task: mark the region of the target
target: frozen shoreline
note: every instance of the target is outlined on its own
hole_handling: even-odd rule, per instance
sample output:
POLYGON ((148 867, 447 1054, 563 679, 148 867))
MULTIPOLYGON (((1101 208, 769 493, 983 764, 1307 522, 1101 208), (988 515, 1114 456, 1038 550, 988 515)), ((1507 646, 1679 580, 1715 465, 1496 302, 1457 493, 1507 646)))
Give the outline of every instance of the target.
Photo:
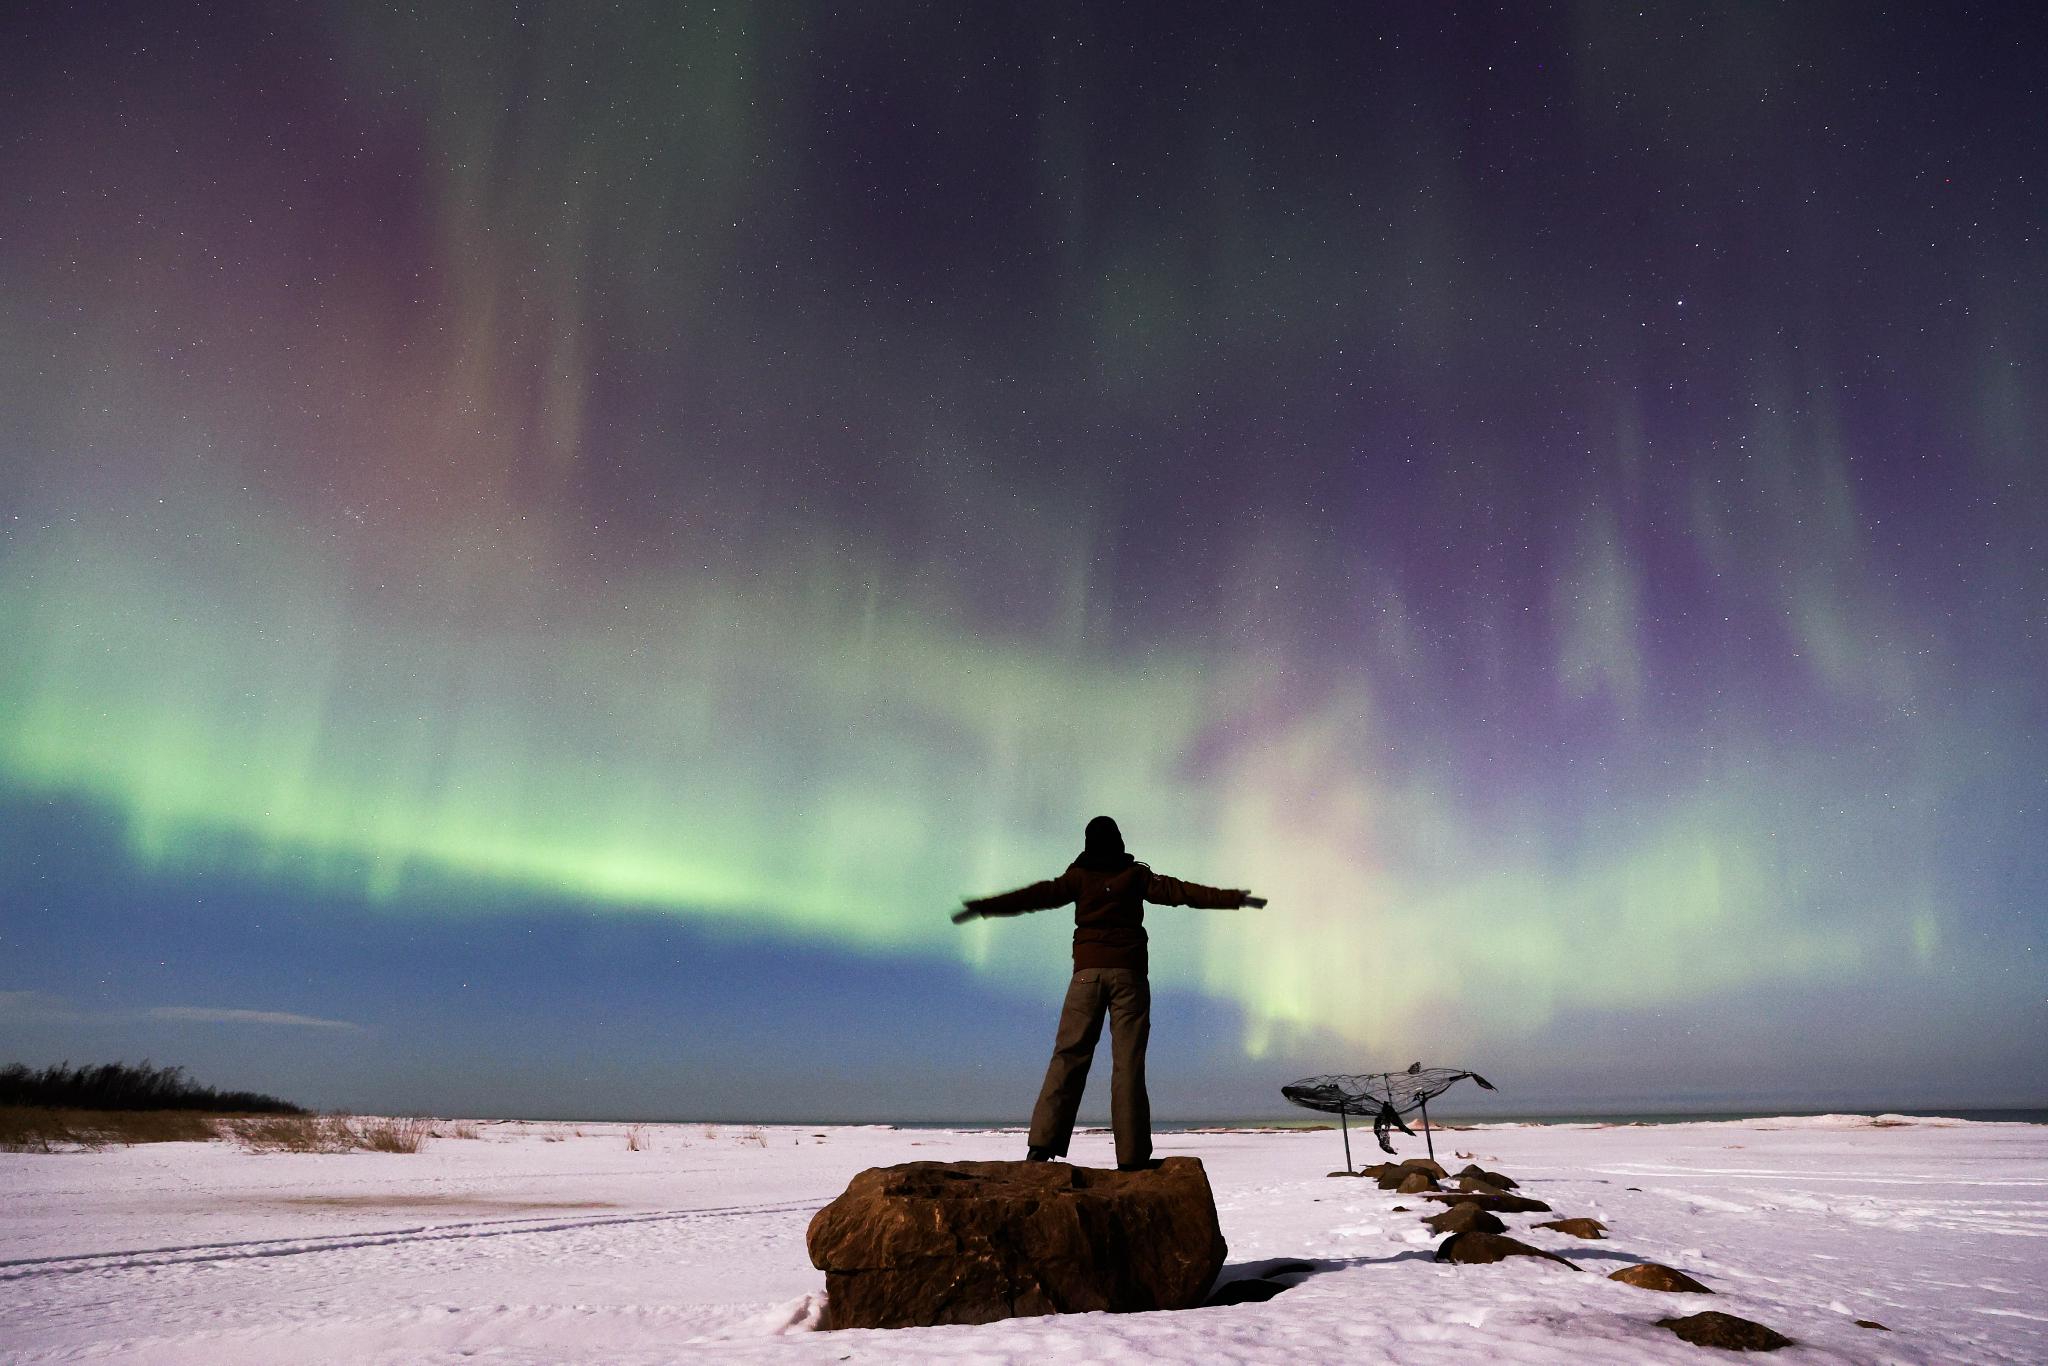
MULTIPOLYGON (((1020 1157, 1015 1132, 857 1126, 646 1125, 636 1152, 624 1124, 503 1122, 412 1154, 251 1155, 226 1144, 169 1144, 56 1155, 0 1154, 0 1345, 11 1359, 230 1363, 323 1360, 862 1360, 1465 1361, 1697 1361, 1701 1352, 1655 1327, 1656 1318, 1711 1308, 1760 1320, 1800 1341, 1778 1360, 2040 1362, 2048 1350, 2048 1128, 1857 1115, 1640 1125, 1485 1125, 1439 1133, 1439 1157, 1463 1154, 1514 1176, 1556 1213, 1509 1217, 1510 1232, 1599 1275, 1531 1262, 1457 1268, 1434 1263, 1423 1202, 1325 1175, 1344 1161, 1333 1131, 1244 1129, 1161 1134, 1159 1148, 1205 1160, 1231 1249, 1225 1279, 1283 1257, 1314 1262, 1319 1273, 1269 1302, 1157 1315, 1088 1315, 886 1333, 811 1333, 823 1281, 803 1251, 807 1219, 859 1169, 900 1161, 1020 1157), (1719 1291, 1714 1297, 1663 1296, 1607 1281, 1604 1272, 1643 1259, 1679 1266, 1719 1291), (1587 1243, 1529 1225, 1580 1214, 1609 1224, 1609 1240, 1587 1243)), ((1073 1156, 1086 1164, 1110 1161, 1107 1135, 1083 1133, 1073 1156)), ((1352 1136, 1356 1160, 1377 1160, 1370 1137, 1352 1136)))

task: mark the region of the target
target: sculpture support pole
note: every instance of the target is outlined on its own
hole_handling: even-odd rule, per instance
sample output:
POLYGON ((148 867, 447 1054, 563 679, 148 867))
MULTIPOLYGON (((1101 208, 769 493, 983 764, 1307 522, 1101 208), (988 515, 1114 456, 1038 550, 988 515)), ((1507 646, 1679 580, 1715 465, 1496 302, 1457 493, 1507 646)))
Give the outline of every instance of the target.
POLYGON ((1430 1130, 1425 1099, 1420 1102, 1421 1114, 1425 1139, 1430 1159, 1434 1162, 1433 1141, 1430 1130))
POLYGON ((1343 1133, 1347 1175, 1352 1173, 1352 1160, 1348 1140, 1348 1121, 1345 1109, 1341 1106, 1339 1107, 1340 1123, 1343 1133))

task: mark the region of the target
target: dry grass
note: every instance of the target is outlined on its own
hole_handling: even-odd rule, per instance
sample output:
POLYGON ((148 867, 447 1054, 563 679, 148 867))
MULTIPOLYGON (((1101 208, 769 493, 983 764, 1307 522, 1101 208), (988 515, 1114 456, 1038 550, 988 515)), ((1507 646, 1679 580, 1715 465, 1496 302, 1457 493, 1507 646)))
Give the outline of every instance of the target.
POLYGON ((357 1146, 367 1151, 410 1154, 418 1152, 432 1135, 433 1127, 430 1120, 413 1118, 382 1118, 357 1120, 353 1130, 357 1146))
POLYGON ((635 1124, 627 1130, 626 1139, 629 1150, 636 1152, 649 1150, 652 1146, 650 1137, 647 1133, 645 1125, 635 1124))
POLYGON ((759 1126, 748 1129, 741 1134, 738 1141, 743 1145, 752 1145, 764 1148, 768 1147, 768 1141, 764 1131, 759 1126))
MULTIPOLYGON (((457 1139, 475 1140, 480 1139, 480 1132, 478 1124, 473 1121, 456 1121, 451 1124, 449 1133, 445 1136, 457 1139)), ((444 1137, 436 1130, 435 1137, 444 1137)))
POLYGON ((249 1152, 333 1153, 355 1151, 417 1153, 434 1133, 431 1120, 410 1118, 354 1118, 330 1115, 299 1116, 264 1116, 235 1121, 228 1126, 237 1142, 249 1152))
POLYGON ((95 1149, 111 1146, 158 1142, 205 1142, 219 1136, 220 1118, 185 1110, 147 1111, 113 1111, 25 1106, 0 1106, 0 1151, 52 1152, 71 1147, 95 1149))
MULTIPOLYGON (((431 1120, 403 1118, 365 1118, 308 1114, 210 1115, 187 1110, 108 1111, 0 1105, 0 1151, 47 1152, 160 1142, 206 1142, 228 1137, 248 1152, 330 1153, 356 1151, 415 1153, 436 1133, 431 1120)), ((477 1137, 473 1123, 468 1134, 457 1136, 477 1137)))
POLYGON ((299 1116, 264 1116, 238 1121, 228 1126, 231 1136, 246 1151, 257 1153, 291 1152, 296 1153, 327 1153, 348 1151, 354 1147, 345 1120, 334 1116, 303 1115, 299 1116))

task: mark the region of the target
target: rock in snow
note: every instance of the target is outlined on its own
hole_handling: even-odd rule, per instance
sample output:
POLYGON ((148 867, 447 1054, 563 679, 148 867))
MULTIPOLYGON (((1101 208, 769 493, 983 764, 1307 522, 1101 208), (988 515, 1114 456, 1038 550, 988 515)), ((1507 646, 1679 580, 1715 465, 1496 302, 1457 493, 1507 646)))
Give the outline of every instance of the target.
POLYGON ((1467 1201, 1452 1206, 1437 1215, 1425 1217, 1423 1222, 1440 1235, 1471 1232, 1505 1233, 1505 1225, 1501 1220, 1475 1203, 1467 1201))
POLYGON ((1716 1311, 1706 1311, 1688 1316, 1658 1320, 1659 1324, 1686 1341, 1697 1345, 1734 1350, 1768 1351, 1792 1345, 1793 1340, 1759 1323, 1716 1311))
POLYGON ((1606 1226, 1601 1221, 1589 1218, 1568 1218, 1536 1224, 1532 1227, 1556 1231, 1578 1238, 1590 1240, 1604 1240, 1606 1226))
POLYGON ((1518 1183, 1505 1175, 1482 1168, 1474 1164, 1469 1164, 1456 1174, 1462 1178, 1471 1178, 1485 1183, 1497 1189, 1506 1190, 1516 1189, 1518 1183))
POLYGON ((1453 1234, 1440 1245, 1436 1253, 1436 1261, 1466 1264, 1488 1264, 1501 1261, 1509 1257, 1524 1256, 1546 1259, 1575 1270, 1579 1269, 1567 1259, 1499 1234, 1478 1231, 1453 1234))
POLYGON ((1609 1279, 1649 1290, 1673 1293, 1713 1293, 1709 1288, 1682 1272, 1661 1264, 1646 1262, 1623 1268, 1610 1274, 1609 1279))
POLYGON ((1442 1192, 1426 1194, 1424 1198, 1443 1202, 1447 1204, 1474 1203, 1492 1212, 1505 1213, 1552 1212, 1550 1205, 1538 1200, 1513 1195, 1472 1191, 1474 1192, 1442 1192))
POLYGON ((1384 1189, 1393 1189, 1410 1175, 1419 1172, 1438 1182, 1447 1179, 1445 1171, 1439 1163, 1427 1158, 1410 1158, 1402 1161, 1370 1165, 1361 1169, 1359 1175, 1376 1179, 1384 1189))
POLYGON ((1196 1158, 1175 1156, 1146 1171, 1128 1173, 1052 1163, 994 1162, 918 1162, 865 1170, 811 1220, 806 1240, 812 1263, 826 1273, 825 1328, 979 1324, 1011 1317, 1104 1310, 1120 1312, 1198 1307, 1223 1264, 1226 1248, 1203 1164, 1196 1158))

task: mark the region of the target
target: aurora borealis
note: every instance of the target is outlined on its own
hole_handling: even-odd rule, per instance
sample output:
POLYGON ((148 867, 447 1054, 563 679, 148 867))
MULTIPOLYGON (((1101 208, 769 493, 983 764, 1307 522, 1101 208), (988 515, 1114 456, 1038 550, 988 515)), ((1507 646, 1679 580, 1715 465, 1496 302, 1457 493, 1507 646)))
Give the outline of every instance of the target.
POLYGON ((1266 913, 1153 912, 1161 1113, 1255 1113, 1294 1075, 1430 1060, 1479 1067, 1522 1109, 1545 1093, 1586 1103, 2020 1104, 2048 1096, 2045 892, 2048 167, 2040 77, 1993 6, 1345 6, 1273 16, 1236 7, 477 3, 22 7, 0 27, 0 1028, 27 1060, 147 1054, 318 1103, 592 1113, 1022 1116, 1066 969, 1060 916, 954 929, 956 901, 1056 874, 1101 811, 1162 871, 1270 896, 1266 913), (762 1108, 749 1075, 801 1075, 806 1100, 762 1108), (316 1037, 235 1011, 344 1022, 316 1037))

